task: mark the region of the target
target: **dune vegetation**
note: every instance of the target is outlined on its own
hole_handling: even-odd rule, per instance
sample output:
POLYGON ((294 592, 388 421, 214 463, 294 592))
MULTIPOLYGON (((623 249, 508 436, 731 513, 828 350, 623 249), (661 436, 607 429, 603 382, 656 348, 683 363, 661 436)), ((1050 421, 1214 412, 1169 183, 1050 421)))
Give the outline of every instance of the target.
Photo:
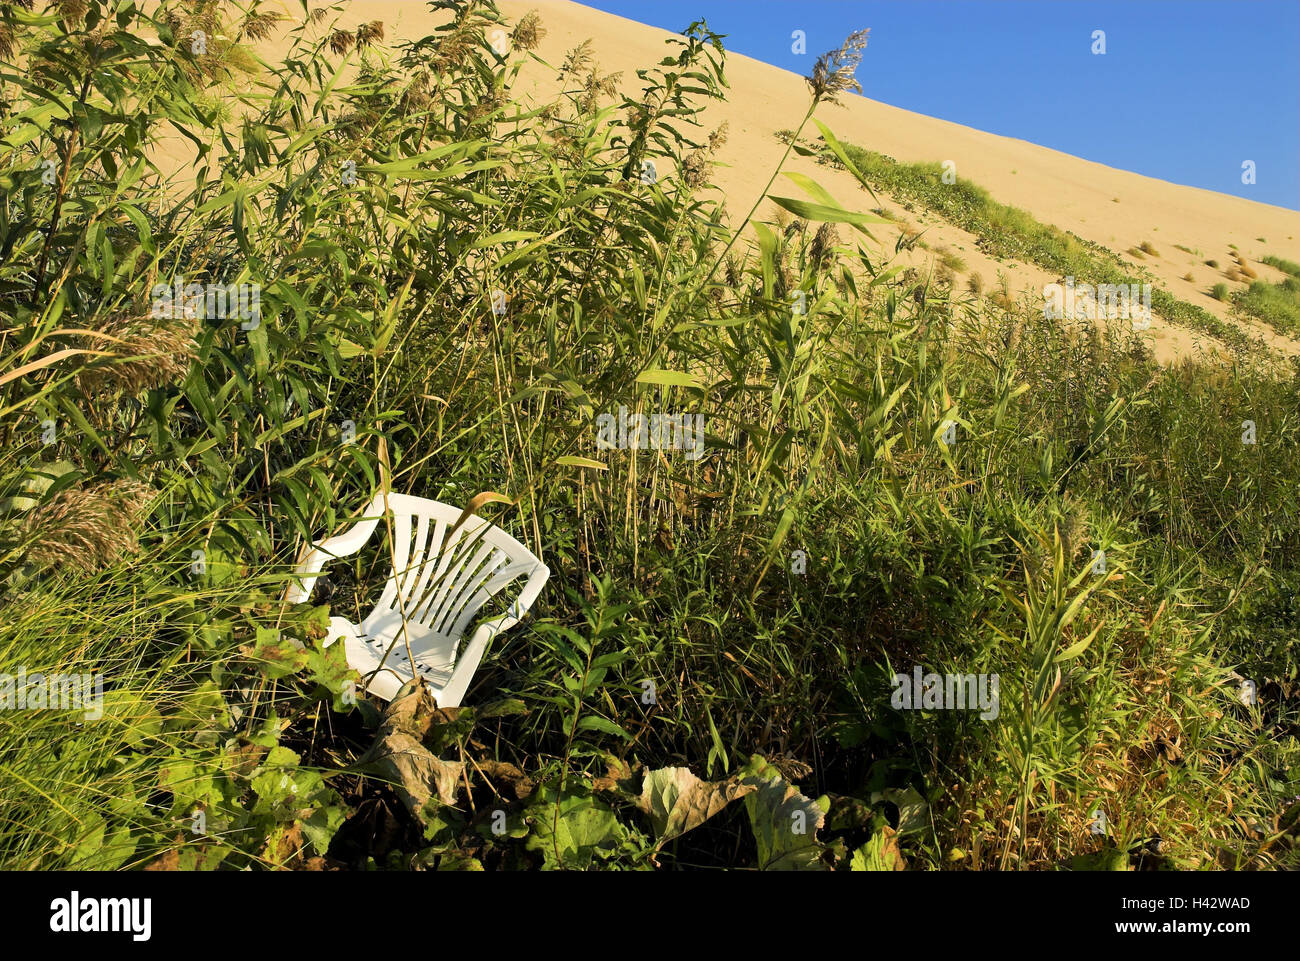
MULTIPOLYGON (((983 187, 957 175, 948 183, 941 163, 901 163, 888 156, 850 143, 841 145, 842 152, 872 186, 921 204, 947 221, 978 236, 982 250, 1001 260, 1024 260, 1064 276, 1089 277, 1095 283, 1123 285, 1147 282, 1150 278, 1137 275, 1110 250, 1053 225, 1040 222, 1030 212, 998 202, 983 187)), ((1259 352, 1268 350, 1259 339, 1232 322, 1226 322, 1201 307, 1176 298, 1157 284, 1152 293, 1155 312, 1175 324, 1207 332, 1234 351, 1259 352)), ((798 149, 816 154, 823 163, 842 166, 841 158, 825 144, 800 145, 798 149)), ((1157 249, 1147 240, 1126 251, 1137 261, 1159 256, 1157 249)), ((790 131, 781 131, 778 136, 786 140, 790 131)))
MULTIPOLYGON (((491 0, 435 0, 446 21, 432 36, 397 42, 377 22, 340 32, 324 7, 289 22, 253 3, 69 0, 0 6, 0 499, 0 672, 102 676, 100 716, 41 708, 0 710, 0 863, 9 868, 574 869, 1275 869, 1299 864, 1300 364, 1280 371, 1219 319, 1198 320, 1238 348, 1232 358, 1158 366, 1135 332, 1044 320, 1042 306, 906 271, 869 233, 881 221, 800 175, 771 179, 780 220, 752 221, 706 190, 724 131, 700 125, 699 109, 729 92, 723 39, 695 22, 639 72, 640 97, 621 96, 580 47, 555 66, 564 92, 551 102, 527 103, 512 88, 545 26, 545 10, 508 24, 491 0), (530 547, 553 573, 526 621, 494 641, 461 708, 439 709, 411 683, 391 704, 367 695, 327 630, 330 614, 356 619, 383 586, 386 545, 334 564, 308 604, 287 603, 294 567, 310 543, 344 528, 379 489, 472 507, 530 547), (702 415, 706 450, 600 449, 595 419, 618 410, 702 415), (918 670, 998 678, 992 711, 898 708, 894 677, 918 670), (169 181, 153 160, 164 141, 193 151, 185 177, 169 181), (226 291, 226 310, 184 310, 189 283, 226 291), (276 31, 287 37, 282 59, 259 60, 253 44, 276 31)), ((822 148, 870 189, 905 190, 976 232, 1001 253, 1103 280, 1127 275, 1090 246, 982 194, 844 143, 819 124, 822 148)), ((809 118, 790 117, 793 151, 817 104, 852 92, 866 34, 821 58, 809 78, 809 118)))

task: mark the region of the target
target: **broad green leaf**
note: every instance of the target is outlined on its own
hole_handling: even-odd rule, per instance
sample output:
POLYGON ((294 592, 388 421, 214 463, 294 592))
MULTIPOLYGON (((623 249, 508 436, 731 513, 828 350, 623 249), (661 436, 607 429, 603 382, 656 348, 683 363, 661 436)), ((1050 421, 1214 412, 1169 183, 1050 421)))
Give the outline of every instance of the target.
POLYGON ((901 837, 924 830, 928 824, 928 803, 913 786, 902 789, 893 788, 873 793, 870 800, 873 805, 882 801, 889 801, 896 805, 899 811, 899 822, 897 832, 901 837))
POLYGON ((853 163, 842 145, 829 128, 813 117, 814 122, 818 128, 824 140, 838 159, 845 167, 871 195, 873 199, 879 204, 879 200, 874 193, 871 185, 863 174, 853 163))
POLYGON ((857 226, 866 224, 889 223, 886 219, 872 214, 853 212, 837 207, 790 198, 772 196, 771 200, 791 212, 810 221, 833 223, 845 223, 857 226))
POLYGON ((476 249, 523 240, 529 240, 540 236, 536 231, 511 230, 490 235, 479 240, 472 244, 470 249, 476 249))
POLYGON ((636 378, 636 382, 669 386, 696 387, 700 386, 698 382, 693 375, 682 372, 659 369, 652 369, 641 372, 636 378))
POLYGON ((555 463, 559 466, 572 466, 602 470, 607 470, 608 466, 601 462, 588 458, 571 455, 565 455, 556 459, 555 463))
POLYGON ((824 848, 816 839, 816 831, 823 826, 829 800, 823 797, 815 801, 801 794, 796 787, 785 781, 776 768, 759 755, 754 755, 738 773, 741 783, 756 789, 743 799, 758 850, 758 866, 760 870, 826 870, 827 866, 819 860, 824 848))
POLYGON ((1089 635, 1073 644, 1068 647, 1054 658, 1054 662, 1061 662, 1073 659, 1083 653, 1095 638, 1100 630, 1100 624, 1089 635))
POLYGON ((293 674, 308 664, 308 653, 292 639, 280 631, 259 626, 256 630, 256 641, 252 647, 243 649, 246 654, 257 663, 258 667, 268 678, 277 679, 293 674))
POLYGON ((554 789, 544 788, 537 791, 527 811, 532 824, 532 831, 525 845, 526 849, 542 853, 545 869, 586 869, 595 857, 607 857, 615 852, 627 836, 627 830, 618 820, 611 808, 589 796, 567 793, 557 799, 554 789))
POLYGON ((886 826, 879 831, 865 844, 855 850, 850 863, 850 871, 902 871, 906 867, 898 847, 896 835, 892 829, 886 826))
MULTIPOLYGON (((605 718, 595 715, 587 715, 580 720, 577 726, 577 730, 590 731, 597 731, 621 737, 626 740, 631 740, 632 736, 620 726, 605 718)), ((588 688, 596 686, 589 683, 588 688)))
POLYGON ((815 202, 831 208, 842 209, 842 205, 833 198, 823 187, 810 177, 802 173, 786 171, 782 173, 811 196, 815 202))

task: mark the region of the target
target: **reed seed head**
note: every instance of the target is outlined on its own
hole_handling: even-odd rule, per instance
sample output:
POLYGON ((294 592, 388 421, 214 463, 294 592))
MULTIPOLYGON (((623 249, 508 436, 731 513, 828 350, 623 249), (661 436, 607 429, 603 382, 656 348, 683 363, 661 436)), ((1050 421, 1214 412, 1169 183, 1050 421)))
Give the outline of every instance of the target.
POLYGON ((838 94, 850 90, 861 93, 862 89, 854 75, 862 59, 862 52, 867 44, 869 30, 860 30, 851 33, 839 49, 822 54, 815 63, 812 74, 806 79, 812 90, 815 101, 825 100, 832 103, 839 103, 838 94))

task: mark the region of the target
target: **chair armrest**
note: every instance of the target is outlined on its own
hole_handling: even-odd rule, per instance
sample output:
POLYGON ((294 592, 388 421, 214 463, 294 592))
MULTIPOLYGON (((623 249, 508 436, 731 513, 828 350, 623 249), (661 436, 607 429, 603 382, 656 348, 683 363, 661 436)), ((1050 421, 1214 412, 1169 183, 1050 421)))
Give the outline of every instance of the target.
POLYGON ((439 708, 458 707, 480 663, 488 643, 492 638, 517 624, 538 597, 550 573, 546 565, 539 565, 532 573, 522 592, 505 614, 480 624, 469 642, 457 656, 453 672, 437 699, 439 708))
POLYGON ((295 583, 291 586, 286 599, 291 604, 304 603, 309 599, 316 580, 325 564, 334 559, 353 555, 364 545, 382 519, 383 503, 381 498, 377 498, 367 506, 363 519, 341 534, 316 542, 294 571, 295 583))

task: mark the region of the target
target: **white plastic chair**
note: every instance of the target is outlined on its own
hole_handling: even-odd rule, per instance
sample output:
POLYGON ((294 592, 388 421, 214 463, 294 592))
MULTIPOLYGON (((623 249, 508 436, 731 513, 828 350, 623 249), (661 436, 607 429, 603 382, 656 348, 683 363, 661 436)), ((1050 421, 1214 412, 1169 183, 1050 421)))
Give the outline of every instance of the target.
MULTIPOLYGON (((550 574, 548 567, 510 535, 473 514, 454 530, 463 510, 432 500, 407 495, 387 494, 387 506, 392 515, 392 569, 378 602, 358 626, 341 617, 331 617, 328 645, 342 636, 349 665, 359 671, 370 692, 389 701, 414 674, 407 653, 408 642, 417 669, 441 708, 458 706, 491 638, 517 624, 538 596, 550 574), (524 575, 528 580, 507 613, 481 624, 463 650, 458 653, 464 633, 487 600, 524 575)), ((356 554, 384 519, 384 494, 377 494, 356 525, 344 533, 316 543, 295 572, 300 582, 288 593, 290 603, 306 602, 323 566, 331 560, 356 554)))

